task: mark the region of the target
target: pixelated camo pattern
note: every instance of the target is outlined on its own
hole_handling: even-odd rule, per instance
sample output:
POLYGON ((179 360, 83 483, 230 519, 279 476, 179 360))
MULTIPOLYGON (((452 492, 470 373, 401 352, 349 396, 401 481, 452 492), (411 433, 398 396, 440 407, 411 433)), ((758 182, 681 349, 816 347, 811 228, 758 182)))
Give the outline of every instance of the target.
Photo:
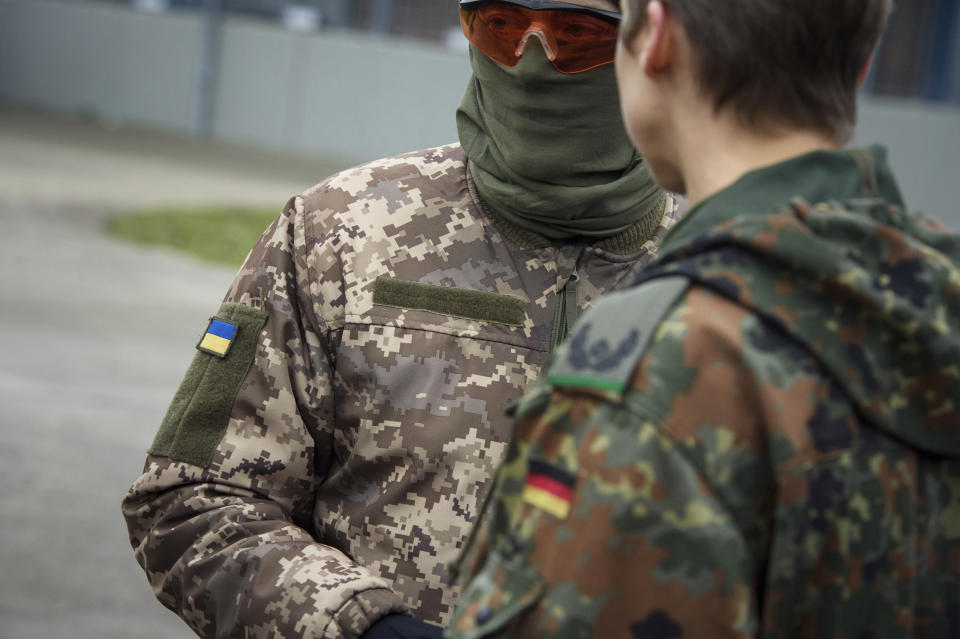
MULTIPOLYGON (((495 501, 463 563, 469 581, 448 630, 448 637, 763 638, 960 638, 960 238, 935 224, 907 216, 895 206, 846 207, 832 201, 816 206, 799 201, 770 215, 737 217, 707 230, 674 252, 668 247, 641 279, 683 272, 693 283, 659 327, 622 393, 580 385, 557 389, 541 384, 520 403, 515 437, 498 477, 495 501), (560 519, 520 498, 530 459, 552 464, 578 477, 569 515, 560 519)), ((617 345, 604 343, 604 326, 632 320, 610 312, 588 315, 578 329, 597 336, 585 351, 615 353, 617 345)), ((624 293, 643 303, 642 284, 624 293)))
MULTIPOLYGON (((557 293, 569 276, 580 249, 574 245, 526 250, 509 241, 485 218, 468 185, 465 157, 458 144, 367 164, 338 174, 289 202, 282 216, 268 229, 237 276, 225 300, 265 309, 268 319, 224 436, 208 469, 153 456, 123 504, 132 542, 159 599, 182 617, 202 637, 357 637, 377 616, 407 609, 426 621, 441 623, 448 619, 459 590, 446 582, 445 571, 474 521, 489 480, 506 449, 511 427, 503 409, 536 379, 546 359, 557 293), (380 277, 515 296, 526 302, 523 326, 509 326, 373 304, 373 282, 380 277)), ((654 243, 679 214, 672 198, 657 234, 632 256, 614 255, 598 248, 586 248, 579 262, 579 305, 583 308, 652 259, 654 243)))

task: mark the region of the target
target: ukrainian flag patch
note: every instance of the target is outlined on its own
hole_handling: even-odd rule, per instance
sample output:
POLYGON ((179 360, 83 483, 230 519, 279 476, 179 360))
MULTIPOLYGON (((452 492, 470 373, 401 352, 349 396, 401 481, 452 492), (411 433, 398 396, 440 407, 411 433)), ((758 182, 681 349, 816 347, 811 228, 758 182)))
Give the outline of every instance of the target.
POLYGON ((221 358, 225 358, 229 350, 237 333, 237 325, 229 322, 214 318, 211 318, 208 326, 201 340, 197 345, 197 349, 211 354, 221 358))
POLYGON ((523 501, 547 512, 560 519, 566 518, 569 512, 576 480, 575 476, 568 471, 540 461, 531 460, 523 492, 523 501))

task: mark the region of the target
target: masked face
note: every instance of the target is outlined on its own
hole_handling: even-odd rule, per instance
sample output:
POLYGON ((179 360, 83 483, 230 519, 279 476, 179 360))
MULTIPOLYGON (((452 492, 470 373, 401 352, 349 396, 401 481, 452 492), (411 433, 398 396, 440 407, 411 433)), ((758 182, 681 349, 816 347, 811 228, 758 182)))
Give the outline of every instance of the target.
MULTIPOLYGON (((500 22, 497 33, 513 38, 507 48, 511 56, 520 51, 519 56, 502 63, 475 45, 470 48, 474 79, 461 106, 462 117, 458 117, 462 139, 475 126, 486 134, 483 147, 471 144, 475 163, 483 156, 494 155, 505 176, 509 172, 531 179, 569 186, 585 186, 612 181, 638 160, 625 132, 620 111, 612 61, 616 48, 616 29, 610 30, 611 16, 589 14, 567 8, 530 9, 521 2, 485 2, 460 5, 475 7, 475 21, 500 22), (576 73, 559 72, 557 59, 550 59, 557 48, 526 29, 537 25, 531 20, 557 28, 572 29, 565 41, 603 45, 608 62, 576 73), (584 19, 605 25, 606 31, 568 22, 584 19), (482 17, 479 12, 489 8, 493 13, 482 17), (507 14, 515 10, 525 13, 511 17, 507 14), (554 16, 552 20, 538 18, 549 14, 554 16)), ((611 0, 576 0, 557 4, 567 7, 583 7, 616 14, 619 6, 611 0)), ((551 43, 558 34, 554 33, 548 37, 551 43)))
POLYGON ((585 4, 561 2, 533 3, 523 0, 512 0, 504 2, 465 2, 460 5, 460 16, 464 33, 471 44, 493 60, 506 67, 514 67, 528 47, 539 44, 554 67, 562 73, 581 73, 613 62, 618 32, 619 15, 614 11, 589 8, 585 4))
POLYGON ((458 130, 479 194, 491 210, 517 224, 547 237, 609 236, 626 229, 662 202, 662 193, 653 184, 627 136, 621 118, 613 64, 578 73, 562 73, 553 66, 538 41, 530 41, 514 66, 503 66, 472 46, 470 56, 474 73, 457 114, 458 130))
POLYGON ((541 48, 531 45, 515 67, 503 67, 474 50, 471 54, 475 77, 478 123, 490 136, 489 141, 513 170, 531 179, 578 186, 608 181, 623 172, 634 159, 634 151, 626 135, 621 118, 613 69, 608 67, 577 74, 561 74, 550 64, 541 48))

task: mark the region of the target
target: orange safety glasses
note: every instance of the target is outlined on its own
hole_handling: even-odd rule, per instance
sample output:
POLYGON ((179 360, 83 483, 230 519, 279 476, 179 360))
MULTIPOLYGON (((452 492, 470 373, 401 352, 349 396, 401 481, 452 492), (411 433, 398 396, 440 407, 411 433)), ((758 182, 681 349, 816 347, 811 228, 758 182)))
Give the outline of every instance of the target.
POLYGON ((531 36, 539 39, 548 58, 558 71, 569 74, 587 71, 614 61, 620 14, 563 2, 544 0, 460 0, 460 16, 464 33, 470 43, 493 60, 510 68, 518 63, 531 36))

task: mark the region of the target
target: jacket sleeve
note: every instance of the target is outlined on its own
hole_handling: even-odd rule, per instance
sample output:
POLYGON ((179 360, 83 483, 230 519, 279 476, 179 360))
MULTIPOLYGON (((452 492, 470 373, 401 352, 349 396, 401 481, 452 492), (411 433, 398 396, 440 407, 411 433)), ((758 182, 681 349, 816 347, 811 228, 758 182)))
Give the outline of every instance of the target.
MULTIPOLYGON (((626 391, 587 377, 553 375, 565 359, 609 356, 618 349, 595 346, 617 335, 605 330, 575 358, 577 340, 572 337, 547 374, 548 384, 541 384, 519 402, 514 437, 496 478, 494 503, 487 511, 462 565, 468 580, 445 635, 450 638, 508 636, 531 638, 588 637, 752 637, 758 628, 757 575, 764 571, 753 524, 764 519, 758 501, 736 496, 761 483, 753 475, 763 470, 748 423, 755 421, 736 398, 736 392, 749 393, 750 381, 737 372, 738 356, 728 336, 686 330, 680 319, 690 309, 682 305, 661 325, 658 338, 633 370, 626 391), (701 342, 710 346, 702 361, 690 355, 701 342)), ((580 335, 596 316, 592 310, 580 324, 580 335)))
POLYGON ((752 637, 757 624, 750 559, 746 543, 734 518, 679 447, 650 424, 636 425, 636 416, 595 403, 573 392, 557 392, 546 414, 561 423, 519 422, 517 432, 529 429, 538 433, 529 443, 515 442, 499 477, 497 504, 488 511, 494 519, 476 543, 483 548, 445 634, 450 639, 489 637, 560 638, 577 628, 583 637, 752 637), (574 415, 590 415, 604 426, 595 430, 586 425, 573 460, 551 455, 546 451, 572 450, 568 432, 574 415), (563 476, 571 477, 572 492, 564 492, 563 476), (610 424, 620 424, 621 432, 610 436, 610 424))
POLYGON ((131 542, 158 599, 202 637, 358 637, 381 616, 406 609, 387 581, 358 565, 338 549, 317 539, 312 519, 315 488, 326 478, 334 459, 333 354, 343 302, 343 277, 335 252, 316 219, 306 221, 301 198, 294 198, 249 254, 216 317, 236 327, 225 355, 198 351, 154 441, 143 472, 122 503, 131 542))

